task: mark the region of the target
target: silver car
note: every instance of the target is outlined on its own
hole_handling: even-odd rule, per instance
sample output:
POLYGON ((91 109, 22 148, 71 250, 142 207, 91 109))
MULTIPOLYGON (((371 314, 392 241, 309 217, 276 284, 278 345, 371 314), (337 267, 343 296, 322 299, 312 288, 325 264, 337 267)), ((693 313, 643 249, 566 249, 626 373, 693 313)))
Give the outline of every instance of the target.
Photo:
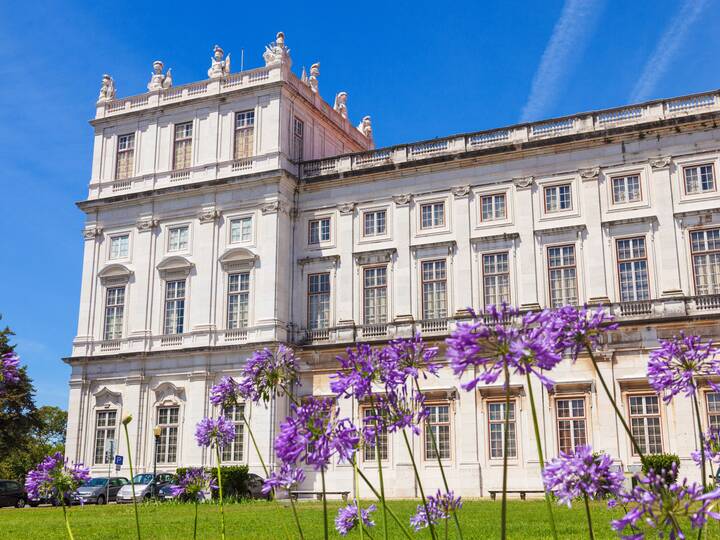
POLYGON ((133 480, 133 485, 129 484, 122 486, 118 492, 116 499, 117 503, 128 503, 133 501, 133 486, 134 484, 135 499, 138 501, 148 500, 158 495, 160 488, 173 482, 175 478, 172 474, 166 473, 160 473, 155 476, 151 473, 136 474, 133 480))
POLYGON ((75 490, 71 498, 71 503, 80 504, 92 503, 100 505, 116 500, 117 494, 122 487, 129 484, 129 479, 122 477, 100 477, 93 478, 75 490))

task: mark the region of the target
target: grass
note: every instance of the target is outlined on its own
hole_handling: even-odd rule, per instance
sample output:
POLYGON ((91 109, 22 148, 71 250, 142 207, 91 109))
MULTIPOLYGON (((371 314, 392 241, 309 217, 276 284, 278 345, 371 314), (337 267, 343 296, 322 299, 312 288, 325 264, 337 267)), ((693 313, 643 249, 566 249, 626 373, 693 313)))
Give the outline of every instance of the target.
MULTIPOLYGON (((227 538, 258 539, 271 539, 298 538, 290 508, 263 501, 226 504, 227 538)), ((99 506, 89 505, 84 507, 73 507, 69 514, 76 540, 114 540, 136 538, 132 505, 115 505, 99 506)), ((34 509, 0 509, 0 537, 17 540, 42 538, 46 540, 63 539, 65 535, 61 508, 41 507, 34 509)), ((146 503, 140 507, 141 526, 144 540, 176 540, 192 538, 193 505, 189 504, 163 503, 146 503)), ((546 512, 542 500, 520 501, 509 501, 508 538, 513 539, 537 539, 550 538, 546 512)), ((500 501, 467 500, 459 514, 465 540, 497 538, 499 534, 500 501)), ((578 504, 571 509, 559 506, 554 509, 560 537, 568 539, 587 538, 586 519, 582 505, 578 504)), ((315 502, 301 502, 298 506, 306 540, 322 539, 322 505, 315 502)), ((213 504, 202 504, 199 510, 198 539, 219 538, 219 508, 213 504)), ((609 528, 610 519, 621 516, 621 512, 608 510, 603 503, 594 503, 592 511, 596 538, 618 538, 609 528)), ((405 524, 418 503, 418 501, 392 501, 391 506, 405 524)), ((374 517, 377 525, 372 532, 375 540, 382 539, 382 513, 379 508, 374 517)), ((395 539, 404 537, 395 524, 391 523, 389 538, 395 539)), ((419 540, 431 538, 426 530, 419 533, 410 532, 411 536, 419 540)), ((333 518, 340 503, 332 501, 330 514, 333 518)), ((455 538, 452 521, 449 527, 449 538, 455 538)), ((346 538, 360 539, 359 533, 355 531, 346 538)), ((440 539, 444 539, 444 525, 439 526, 440 539)), ((331 525, 332 538, 340 538, 331 525)))

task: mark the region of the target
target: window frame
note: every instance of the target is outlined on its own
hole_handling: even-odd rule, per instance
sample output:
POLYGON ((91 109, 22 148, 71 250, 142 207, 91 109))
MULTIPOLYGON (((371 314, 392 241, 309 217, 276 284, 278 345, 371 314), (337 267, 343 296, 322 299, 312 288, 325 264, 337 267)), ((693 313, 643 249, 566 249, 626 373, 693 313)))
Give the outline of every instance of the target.
POLYGON ((362 281, 361 288, 361 316, 364 325, 374 325, 387 324, 389 321, 389 288, 388 277, 389 271, 388 264, 374 264, 362 266, 361 277, 362 281), (366 307, 367 293, 367 289, 377 290, 384 289, 385 293, 384 301, 385 301, 384 317, 385 321, 380 321, 368 322, 366 316, 367 312, 366 307), (384 270, 384 285, 375 285, 368 287, 366 285, 366 272, 379 270, 380 269, 384 270))
MULTIPOLYGON (((486 307, 494 304, 488 304, 486 300, 487 290, 485 280, 486 276, 485 267, 485 257, 496 257, 499 255, 505 255, 507 258, 507 272, 496 272, 488 275, 493 276, 507 275, 507 285, 508 297, 506 301, 507 303, 511 303, 513 295, 512 292, 512 284, 511 263, 510 250, 496 250, 492 251, 479 253, 480 259, 480 273, 482 297, 482 305, 486 307)), ((500 305, 496 303, 495 305, 500 305)))
POLYGON ((225 320, 225 327, 229 330, 244 329, 249 328, 250 324, 251 309, 251 302, 252 272, 248 270, 235 271, 227 272, 226 276, 225 297, 226 301, 225 320), (230 312, 232 296, 238 296, 238 312, 237 325, 231 326, 230 312), (239 299, 243 294, 247 296, 246 318, 245 325, 240 325, 240 319, 239 315, 241 311, 239 308, 240 304, 239 299), (231 291, 231 281, 234 276, 238 276, 238 291, 231 291), (241 276, 247 276, 247 287, 245 291, 241 287, 243 281, 241 276))
MULTIPOLYGON (((717 192, 717 178, 715 172, 715 161, 711 159, 711 160, 701 162, 684 164, 681 165, 681 176, 683 191, 683 195, 690 198, 699 197, 712 193, 717 192), (688 191, 687 174, 687 169, 698 169, 709 166, 712 174, 713 185, 711 189, 703 190, 701 186, 699 191, 693 192, 688 191)), ((702 182, 699 175, 698 178, 700 187, 702 182)))
MULTIPOLYGON (((422 421, 422 431, 423 459, 427 462, 437 462, 438 458, 436 455, 430 456, 428 452, 432 447, 432 442, 428 437, 429 432, 428 427, 436 425, 439 427, 447 426, 448 432, 448 457, 440 456, 440 460, 444 462, 451 462, 454 456, 453 431, 453 408, 451 400, 430 400, 425 403, 425 407, 447 407, 447 421, 432 423, 430 420, 431 413, 422 421)), ((441 451, 440 437, 437 437, 436 442, 439 451, 441 451)))
MULTIPOLYGON (((590 432, 589 428, 588 402, 587 395, 583 394, 568 394, 568 395, 555 396, 554 403, 555 422, 556 426, 555 432, 557 437, 557 450, 558 454, 564 451, 571 451, 581 444, 587 445, 590 444, 589 440, 590 432), (566 417, 560 417, 558 403, 562 401, 578 401, 579 399, 583 404, 583 417, 573 415, 566 417), (566 421, 570 422, 570 435, 572 446, 567 450, 563 450, 561 443, 562 438, 560 434, 561 433, 560 426, 560 421, 566 421), (578 444, 575 440, 574 428, 575 423, 581 419, 584 423, 584 442, 578 444)), ((573 414, 575 409, 571 407, 573 414)))
POLYGON ((705 405, 705 410, 706 432, 715 431, 720 432, 720 392, 716 392, 711 389, 706 389, 703 393, 703 401, 705 405), (712 395, 717 395, 717 405, 712 406, 713 409, 717 406, 717 411, 711 410, 710 397, 712 395), (717 422, 713 422, 712 416, 717 416, 717 422))
POLYGON ((693 290, 696 296, 705 296, 717 294, 720 294, 720 271, 718 274, 718 283, 714 292, 700 293, 697 281, 697 274, 695 258, 697 256, 706 256, 716 254, 720 259, 720 247, 716 249, 708 249, 704 251, 695 251, 693 248, 693 235, 695 234, 702 233, 704 237, 704 242, 708 244, 707 236, 710 231, 718 231, 720 236, 720 227, 715 226, 713 227, 709 227, 690 229, 688 232, 688 239, 689 245, 688 247, 690 259, 690 266, 692 274, 693 286, 693 290))
MULTIPOLYGON (((647 239, 645 235, 630 235, 632 236, 615 237, 615 275, 617 282, 618 302, 641 302, 651 300, 653 296, 652 291, 652 284, 650 278, 650 263, 647 243, 647 239), (623 299, 622 274, 620 268, 622 264, 633 263, 633 280, 635 279, 635 270, 634 263, 644 261, 647 285, 647 298, 623 299), (620 242, 630 242, 641 239, 643 243, 644 257, 633 257, 625 259, 620 259, 620 242)), ((635 282, 633 281, 633 288, 636 295, 637 292, 635 282)))
POLYGON ((112 440, 115 441, 117 450, 117 443, 118 413, 118 409, 114 408, 112 409, 96 409, 95 420, 95 434, 93 450, 93 465, 107 465, 112 462, 112 458, 106 459, 107 448, 106 443, 108 439, 107 434, 111 430, 113 434, 112 440), (101 415, 108 415, 112 413, 115 416, 111 427, 106 419, 104 425, 100 426, 99 421, 101 415), (97 460, 98 454, 98 443, 100 440, 97 436, 101 430, 106 435, 102 440, 102 456, 100 461, 97 460))
POLYGON ((328 329, 332 327, 332 291, 333 285, 330 271, 320 271, 307 274, 306 287, 306 302, 307 306, 306 313, 307 329, 312 331, 328 329), (310 322, 314 320, 311 316, 311 310, 312 306, 311 297, 316 296, 325 295, 326 293, 328 297, 327 304, 327 326, 314 326, 310 322), (327 275, 328 283, 328 291, 311 293, 310 283, 311 277, 327 275))
POLYGON ((172 254, 183 253, 189 253, 191 244, 192 226, 188 223, 176 223, 178 224, 167 225, 165 229, 167 238, 165 246, 166 250, 166 253, 172 254), (187 235, 186 243, 185 247, 179 247, 176 249, 171 249, 171 242, 173 231, 179 230, 182 229, 186 229, 187 235))
POLYGON ((240 111, 235 111, 233 118, 233 146, 232 153, 234 162, 247 159, 252 159, 255 155, 255 119, 256 114, 254 109, 247 109, 240 111), (238 156, 238 148, 239 136, 245 136, 248 132, 250 133, 249 137, 249 155, 238 156), (242 114, 245 119, 245 124, 241 126, 238 126, 238 121, 242 114), (250 124, 247 123, 247 118, 249 117, 253 118, 250 124))
POLYGON ((333 228, 332 216, 328 215, 323 215, 325 216, 312 217, 308 219, 307 232, 307 245, 312 247, 326 245, 332 243, 333 235, 332 226, 333 228), (312 226, 314 223, 318 223, 318 242, 312 242, 312 226), (323 240, 322 234, 323 228, 322 224, 324 221, 328 221, 327 232, 328 238, 323 240))
POLYGON ((137 137, 135 132, 129 132, 131 133, 118 134, 117 139, 115 157, 115 161, 114 180, 127 180, 135 177, 135 157, 136 141, 137 137), (129 165, 127 175, 120 175, 120 159, 122 154, 129 155, 129 165), (121 142, 123 138, 131 138, 132 142, 132 147, 121 148, 121 142))
MULTIPOLYGON (((108 341, 122 339, 124 334, 125 316, 124 317, 127 298, 127 285, 121 284, 122 285, 106 286, 105 288, 105 292, 103 316, 103 340, 108 341), (109 313, 112 308, 116 320, 117 318, 117 314, 120 310, 119 336, 115 334, 114 330, 112 334, 108 334, 108 323, 109 313), (111 305, 109 304, 110 290, 119 290, 122 289, 122 303, 118 303, 117 301, 111 305)), ((117 329, 118 325, 116 321, 113 326, 117 329)))
MULTIPOLYGON (((652 452, 647 446, 643 451, 644 454, 659 453, 664 453, 665 444, 663 430, 663 422, 662 401, 659 395, 651 391, 640 391, 638 392, 628 392, 625 396, 625 404, 627 408, 627 418, 629 422, 629 427, 632 432, 633 427, 632 422, 632 418, 644 418, 657 417, 660 440, 660 448, 659 452, 652 452), (657 414, 647 415, 649 414, 633 415, 630 403, 632 398, 638 397, 646 398, 651 397, 656 398, 658 410, 657 414)), ((631 456, 635 457, 639 457, 635 448, 628 436, 627 440, 630 447, 631 456)), ((643 423, 647 435, 647 422, 643 423)), ((649 439, 643 442, 649 443, 649 439)), ((645 403, 642 407, 646 408, 645 403)))
MULTIPOLYGON (((450 312, 450 305, 449 282, 447 258, 431 258, 427 259, 419 260, 420 274, 421 320, 437 320, 448 319, 450 312), (438 283, 443 281, 445 285, 444 293, 445 297, 445 315, 441 317, 435 317, 431 319, 426 318, 426 303, 424 287, 426 283, 438 283), (430 280, 425 280, 425 275, 424 268, 426 264, 435 264, 441 261, 444 265, 444 277, 442 280, 437 278, 430 280)), ((433 275, 436 275, 436 270, 433 270, 433 275)))
POLYGON ((173 124, 173 135, 172 154, 171 171, 179 171, 191 168, 193 165, 193 153, 195 129, 194 120, 179 122, 173 124), (188 161, 187 157, 185 160, 190 162, 186 165, 184 162, 182 167, 178 167, 178 143, 187 143, 189 146, 190 157, 188 161), (182 137, 178 138, 178 128, 182 126, 187 126, 190 125, 190 134, 189 136, 185 134, 182 137))
MULTIPOLYGON (((500 420, 492 420, 490 410, 491 405, 498 404, 505 406, 505 399, 489 399, 485 401, 486 408, 487 442, 488 460, 491 462, 496 462, 504 459, 504 449, 501 443, 501 455, 497 456, 493 456, 492 451, 492 435, 491 425, 496 424, 501 426, 500 432, 504 437, 504 418, 500 420)), ((517 397, 511 397, 510 402, 510 408, 512 409, 513 415, 509 422, 513 427, 514 455, 508 455, 508 461, 517 461, 519 458, 518 421, 518 412, 517 397)))
POLYGON ((434 200, 424 201, 419 203, 419 231, 432 231, 447 228, 447 201, 443 199, 441 200, 434 200), (423 215, 423 209, 430 206, 431 210, 431 216, 432 224, 428 226, 424 226, 423 215), (436 219, 435 209, 438 205, 442 210, 442 220, 440 223, 436 223, 435 219, 436 219))
POLYGON ((575 210, 575 205, 573 187, 574 182, 569 180, 567 181, 542 185, 542 193, 544 213, 546 215, 554 215, 563 213, 574 212, 575 210), (560 198, 560 188, 564 187, 568 187, 569 191, 568 199, 570 204, 568 208, 559 208, 560 198), (548 190, 557 190, 557 196, 558 206, 556 209, 552 210, 548 208, 548 190))
MULTIPOLYGON (((575 292, 576 300, 575 305, 579 305, 581 303, 580 292, 580 285, 578 263, 577 247, 574 242, 545 245, 546 265, 546 269, 548 301, 548 307, 551 308, 557 307, 553 304, 553 292, 551 272, 554 270, 570 268, 570 265, 563 265, 555 267, 552 267, 550 261, 551 261, 550 252, 551 249, 561 249, 572 246, 574 263, 572 267, 575 271, 575 292)), ((568 305, 563 298, 563 303, 558 307, 562 307, 562 305, 568 305)))
POLYGON ((242 215, 237 215, 228 217, 228 245, 251 245, 254 243, 255 231, 255 218, 254 214, 246 214, 242 215), (239 240, 233 240, 233 224, 237 222, 243 222, 249 220, 250 225, 249 228, 249 237, 246 241, 242 236, 243 231, 242 226, 240 230, 241 235, 239 240))
POLYGON ((129 260, 131 251, 131 236, 130 232, 119 232, 108 235, 108 248, 107 259, 108 261, 129 260), (123 237, 127 238, 126 248, 126 252, 124 255, 120 255, 113 257, 113 245, 114 241, 123 237))
MULTIPOLYGON (((389 462, 391 446, 390 441, 390 434, 385 426, 380 431, 379 435, 385 438, 384 452, 381 444, 380 458, 381 462, 389 462)), ((377 465, 377 451, 378 443, 373 447, 364 446, 362 453, 362 460, 367 465, 377 465), (372 457, 368 459, 367 454, 367 450, 372 450, 372 457)), ((366 425, 365 419, 366 417, 366 413, 371 413, 375 409, 369 405, 361 405, 359 408, 359 415, 361 419, 361 423, 363 427, 366 425)))
POLYGON ((497 192, 478 193, 480 209, 479 207, 480 221, 482 223, 496 223, 506 221, 508 218, 508 191, 501 191, 497 192), (484 203, 485 199, 490 198, 492 199, 493 212, 493 216, 495 216, 496 210, 497 210, 496 201, 498 197, 502 197, 503 205, 503 215, 500 217, 494 217, 485 220, 484 213, 484 203))
POLYGON ((303 119, 294 114, 292 124, 292 153, 293 161, 300 162, 304 160, 304 141, 305 123, 303 119), (298 125, 300 128, 298 131, 298 125))
POLYGON ((156 426, 160 428, 160 436, 156 439, 154 447, 155 451, 155 459, 158 464, 177 464, 178 460, 181 440, 180 433, 180 428, 182 424, 181 417, 181 408, 179 404, 171 404, 167 405, 161 404, 155 407, 156 411, 156 426), (169 410, 177 409, 177 421, 174 423, 170 422, 171 416, 168 411, 168 422, 161 424, 161 410, 169 410), (170 457, 170 443, 169 430, 175 429, 174 435, 175 441, 174 456, 174 460, 166 459, 170 457), (161 459, 160 449, 163 450, 163 459, 161 459), (166 437, 164 446, 162 442, 163 436, 166 437), (165 434, 164 430, 168 430, 165 434))
POLYGON ((187 300, 188 296, 187 283, 187 278, 181 278, 179 279, 168 279, 163 281, 164 285, 163 308, 163 325, 162 327, 164 336, 177 335, 183 335, 186 331, 187 300), (168 311, 169 303, 173 302, 175 306, 173 312, 177 313, 178 307, 180 301, 182 301, 182 313, 179 317, 175 314, 175 319, 172 332, 167 332, 168 328, 168 311), (182 296, 175 296, 172 298, 168 298, 169 288, 170 284, 175 284, 183 282, 183 292, 182 296), (180 317, 182 321, 180 326, 177 321, 180 317))
POLYGON ((246 440, 245 433, 245 425, 242 419, 244 417, 247 407, 245 402, 232 405, 232 414, 229 415, 227 409, 223 408, 219 411, 221 415, 235 426, 235 437, 229 445, 224 446, 221 450, 221 454, 223 463, 243 463, 247 462, 246 440), (239 451, 239 459, 235 459, 238 441, 240 446, 239 451), (237 408, 241 408, 239 420, 237 414, 237 408))
POLYGON ((613 206, 624 206, 642 203, 644 200, 643 183, 642 174, 639 172, 628 172, 626 173, 620 173, 609 176, 609 186, 611 194, 611 202, 613 206), (627 195, 628 191, 627 187, 628 185, 627 179, 632 177, 637 177, 638 181, 638 199, 632 200, 618 201, 615 196, 615 180, 624 180, 624 188, 627 195))
POLYGON ((388 212, 387 208, 374 208, 372 209, 366 209, 361 211, 361 237, 366 238, 373 239, 381 237, 386 237, 388 233, 388 212), (366 223, 367 218, 371 215, 376 215, 381 214, 384 216, 383 221, 384 226, 382 231, 378 231, 377 223, 378 223, 377 217, 374 218, 373 227, 374 232, 368 234, 366 223))

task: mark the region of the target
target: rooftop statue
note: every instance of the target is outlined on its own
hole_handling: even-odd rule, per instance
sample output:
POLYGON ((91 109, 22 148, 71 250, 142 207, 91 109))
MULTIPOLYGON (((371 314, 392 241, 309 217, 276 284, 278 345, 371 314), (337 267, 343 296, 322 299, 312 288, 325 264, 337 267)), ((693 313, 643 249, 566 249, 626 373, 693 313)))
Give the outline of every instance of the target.
POLYGON ((276 36, 276 41, 266 46, 263 56, 266 66, 266 67, 284 64, 291 65, 290 53, 290 49, 285 46, 285 37, 283 32, 278 32, 276 36))
POLYGON ((225 58, 223 49, 219 46, 215 44, 213 51, 213 56, 211 59, 211 66, 208 70, 208 76, 210 79, 223 78, 230 74, 230 53, 225 58))
POLYGON ((308 80, 308 84, 312 91, 317 94, 319 91, 319 84, 318 77, 320 73, 320 62, 313 64, 310 69, 310 75, 308 80))
POLYGON ((98 99, 98 102, 108 102, 114 100, 116 97, 116 90, 113 78, 109 74, 104 74, 103 77, 98 99))
POLYGON ((347 99, 347 93, 343 91, 337 94, 335 100, 333 109, 338 112, 342 117, 346 119, 348 118, 347 99))
POLYGON ((358 130, 365 136, 370 139, 372 139, 372 133, 371 116, 365 116, 357 127, 358 130))
POLYGON ((171 69, 168 69, 166 74, 163 74, 163 69, 164 65, 162 61, 156 60, 153 64, 153 73, 151 74, 151 78, 147 86, 149 92, 151 92, 169 88, 172 86, 172 82, 171 69))

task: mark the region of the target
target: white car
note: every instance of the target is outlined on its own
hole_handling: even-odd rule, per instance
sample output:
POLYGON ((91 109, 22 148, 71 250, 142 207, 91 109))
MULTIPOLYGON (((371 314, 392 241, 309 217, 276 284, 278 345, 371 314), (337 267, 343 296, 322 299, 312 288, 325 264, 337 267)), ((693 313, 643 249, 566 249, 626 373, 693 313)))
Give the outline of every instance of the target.
POLYGON ((174 482, 174 475, 167 473, 160 473, 155 476, 151 473, 136 474, 132 484, 125 485, 118 491, 116 499, 117 503, 130 503, 133 499, 133 488, 134 486, 135 498, 138 501, 148 500, 157 495, 161 487, 174 482))

